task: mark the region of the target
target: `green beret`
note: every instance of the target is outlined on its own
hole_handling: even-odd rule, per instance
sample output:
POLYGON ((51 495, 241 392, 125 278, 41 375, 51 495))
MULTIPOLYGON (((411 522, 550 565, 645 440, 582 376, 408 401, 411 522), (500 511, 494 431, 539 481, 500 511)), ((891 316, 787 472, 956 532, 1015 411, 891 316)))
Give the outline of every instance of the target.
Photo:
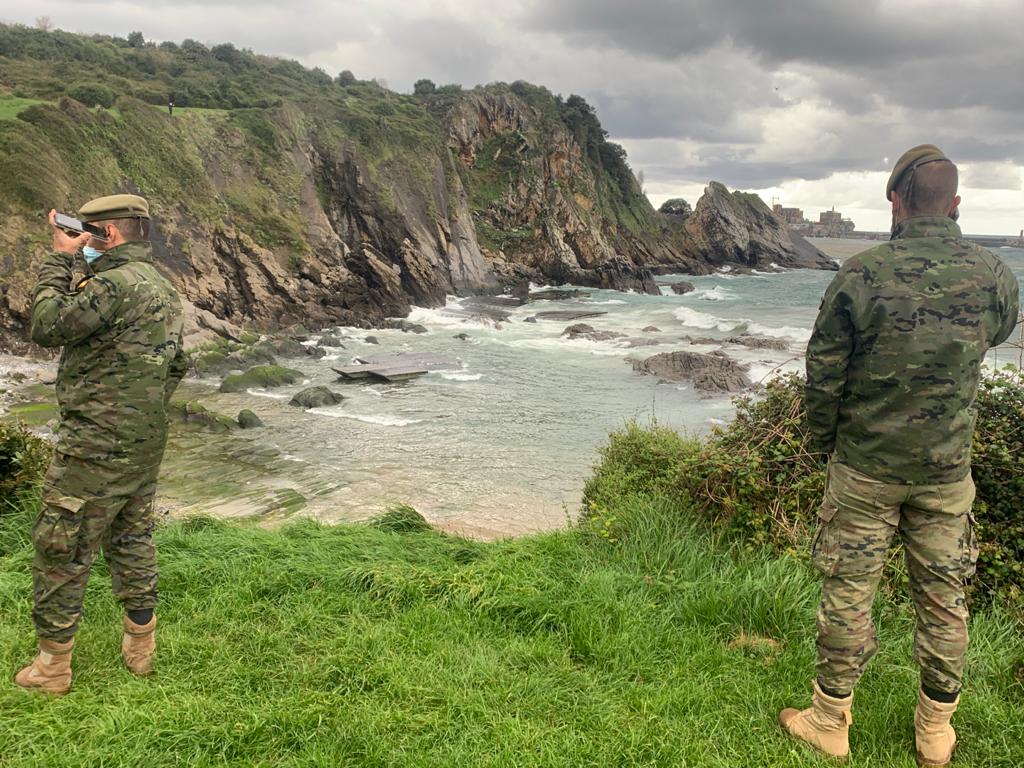
POLYGON ((912 172, 922 165, 933 162, 942 161, 951 162, 937 146, 930 144, 921 144, 907 151, 899 158, 889 178, 886 189, 887 200, 892 200, 892 194, 906 173, 912 172))
POLYGON ((79 211, 79 217, 82 222, 90 222, 130 218, 150 218, 148 202, 140 196, 128 194, 119 194, 96 198, 83 205, 79 211))

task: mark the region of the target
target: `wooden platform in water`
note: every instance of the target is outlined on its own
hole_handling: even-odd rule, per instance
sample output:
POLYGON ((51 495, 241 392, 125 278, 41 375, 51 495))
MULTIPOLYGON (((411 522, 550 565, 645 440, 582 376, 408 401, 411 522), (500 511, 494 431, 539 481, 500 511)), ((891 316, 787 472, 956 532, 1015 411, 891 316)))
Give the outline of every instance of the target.
POLYGON ((538 320, 567 321, 597 317, 608 313, 604 311, 589 311, 585 310, 575 311, 568 311, 544 311, 538 312, 533 316, 538 320))
POLYGON ((429 371, 458 369, 462 366, 457 359, 430 354, 404 353, 378 356, 370 358, 355 358, 352 365, 331 368, 344 380, 372 379, 393 382, 405 381, 425 374, 429 371))
POLYGON ((408 380, 426 374, 428 370, 417 366, 377 366, 361 364, 332 368, 342 380, 354 380, 367 379, 382 380, 388 382, 395 382, 408 380))

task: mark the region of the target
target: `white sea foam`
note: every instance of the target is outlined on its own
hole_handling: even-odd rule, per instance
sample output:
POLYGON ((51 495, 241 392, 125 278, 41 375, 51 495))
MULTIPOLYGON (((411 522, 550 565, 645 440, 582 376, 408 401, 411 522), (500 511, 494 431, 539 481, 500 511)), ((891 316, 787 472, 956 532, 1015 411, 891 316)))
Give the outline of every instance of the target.
POLYGON ((700 300, 711 301, 724 301, 733 300, 738 298, 737 294, 721 286, 714 286, 716 287, 700 289, 692 294, 693 298, 700 300))
POLYGON ((320 358, 324 361, 334 361, 340 359, 342 355, 340 354, 332 354, 326 355, 322 358, 320 358))
POLYGON ((292 396, 290 395, 270 392, 265 390, 255 389, 250 388, 246 390, 247 393, 255 396, 278 400, 290 400, 292 396))
POLYGON ((314 408, 306 412, 333 418, 346 418, 380 426, 405 426, 417 423, 421 420, 403 418, 391 415, 380 415, 358 414, 336 410, 332 410, 321 408, 314 408))
POLYGON ((725 319, 687 307, 679 307, 672 311, 674 315, 685 326, 705 330, 718 330, 724 332, 730 332, 747 322, 741 319, 725 319))
POLYGON ((629 302, 623 300, 615 299, 607 299, 609 300, 593 301, 588 301, 587 304, 588 306, 609 305, 625 305, 629 302))
POLYGON ((771 336, 777 338, 786 338, 801 341, 805 341, 809 339, 811 334, 811 329, 807 328, 792 326, 779 326, 781 327, 768 326, 752 321, 745 321, 749 333, 757 335, 771 336))
POLYGON ((482 374, 459 373, 455 372, 440 372, 439 375, 446 380, 466 382, 473 381, 477 381, 482 378, 482 374))

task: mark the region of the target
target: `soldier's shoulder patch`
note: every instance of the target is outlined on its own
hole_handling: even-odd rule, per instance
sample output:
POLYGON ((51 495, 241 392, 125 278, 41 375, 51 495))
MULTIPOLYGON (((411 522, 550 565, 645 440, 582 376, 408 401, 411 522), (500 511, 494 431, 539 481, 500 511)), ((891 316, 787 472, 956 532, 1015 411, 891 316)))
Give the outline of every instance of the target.
POLYGON ((86 275, 81 278, 75 285, 73 291, 78 292, 80 291, 93 279, 94 275, 86 275))

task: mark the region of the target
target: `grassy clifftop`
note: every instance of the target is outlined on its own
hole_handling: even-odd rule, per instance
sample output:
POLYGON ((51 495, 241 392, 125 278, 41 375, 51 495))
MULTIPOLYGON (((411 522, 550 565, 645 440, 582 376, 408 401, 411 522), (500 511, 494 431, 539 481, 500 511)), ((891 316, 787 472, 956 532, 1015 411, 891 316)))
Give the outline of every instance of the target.
MULTIPOLYGON (((490 85, 463 92, 458 86, 422 88, 415 96, 393 92, 373 81, 359 81, 346 71, 335 77, 291 61, 240 50, 229 43, 208 47, 193 40, 155 45, 142 41, 0 25, 0 120, 19 118, 37 130, 16 123, 3 125, 5 159, 42 171, 27 179, 0 189, 0 203, 36 207, 54 202, 54 191, 62 203, 117 184, 126 177, 145 191, 169 202, 188 202, 187 197, 209 198, 208 189, 195 189, 196 151, 204 149, 210 129, 225 121, 244 135, 256 166, 274 171, 272 159, 288 146, 290 135, 309 127, 324 131, 323 138, 347 142, 358 148, 375 169, 392 162, 423 172, 424 159, 439 152, 447 138, 449 114, 474 94, 517 95, 533 111, 537 133, 567 132, 576 140, 607 198, 608 211, 634 209, 633 217, 651 225, 653 217, 630 172, 622 148, 609 142, 592 109, 577 95, 564 100, 541 87, 523 83, 490 85), (46 105, 69 97, 96 111, 105 131, 78 133, 46 105), (171 97, 186 120, 179 123, 159 119, 171 97), (119 167, 110 159, 97 167, 88 155, 112 152, 127 162, 119 167), (50 144, 34 166, 40 137, 50 144)), ((495 195, 482 191, 473 197, 485 208, 495 195)))
MULTIPOLYGON (((445 536, 425 528, 409 510, 395 512, 373 525, 322 526, 301 521, 273 531, 201 518, 162 526, 158 534, 162 583, 157 675, 147 680, 134 679, 118 662, 119 614, 103 564, 96 567, 86 600, 87 616, 75 650, 75 688, 65 699, 49 700, 0 684, 0 763, 19 767, 120 765, 179 766, 567 766, 830 766, 785 738, 774 722, 780 707, 807 702, 813 669, 813 634, 818 578, 802 563, 723 546, 689 521, 688 507, 663 495, 659 480, 679 471, 664 437, 654 430, 625 453, 620 439, 601 467, 602 513, 571 531, 487 544, 445 536)), ((956 720, 961 740, 958 766, 1015 765, 1020 759, 1023 641, 1012 616, 995 606, 973 618, 968 690, 956 720)), ((877 610, 882 650, 857 692, 852 766, 914 766, 912 716, 918 675, 910 654, 914 612, 905 600, 886 598, 877 610)), ((29 522, 36 501, 29 499, 16 512, 0 506, 0 664, 8 676, 32 655, 29 522)))
POLYGON ((210 47, 191 41, 151 45, 135 35, 131 40, 0 25, 0 208, 7 220, 0 237, 0 349, 23 343, 32 274, 47 245, 42 216, 49 207, 73 210, 92 197, 122 190, 145 194, 154 210, 156 258, 188 301, 225 319, 259 325, 294 322, 365 324, 408 312, 411 303, 435 307, 453 292, 487 292, 521 280, 572 281, 605 287, 655 290, 647 268, 651 263, 695 265, 679 248, 680 231, 654 212, 629 169, 622 148, 608 140, 593 109, 578 95, 563 99, 544 88, 521 82, 474 87, 419 85, 415 94, 400 94, 345 72, 336 76, 226 44, 210 47), (172 117, 165 106, 173 96, 176 107, 172 117))

